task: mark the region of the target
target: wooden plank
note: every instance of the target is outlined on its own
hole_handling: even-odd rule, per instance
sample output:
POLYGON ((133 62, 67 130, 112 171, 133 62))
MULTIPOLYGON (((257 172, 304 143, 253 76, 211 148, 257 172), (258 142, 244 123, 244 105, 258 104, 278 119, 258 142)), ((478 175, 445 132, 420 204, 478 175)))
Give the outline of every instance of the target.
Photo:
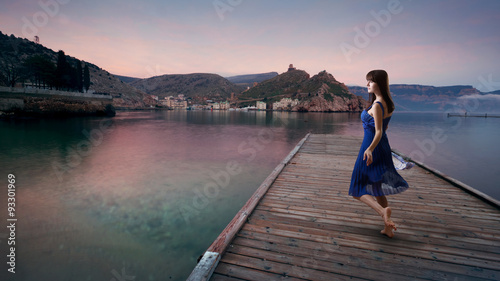
POLYGON ((226 275, 221 275, 217 273, 215 273, 214 275, 213 273, 211 280, 214 281, 243 281, 248 279, 242 279, 234 277, 224 276, 226 275))
MULTIPOLYGON (((341 247, 337 245, 313 242, 305 240, 287 238, 266 234, 262 234, 252 233, 252 239, 240 236, 234 241, 234 245, 243 246, 247 248, 261 249, 261 254, 252 254, 252 256, 264 256, 267 258, 266 252, 272 252, 287 255, 301 256, 314 262, 320 261, 340 263, 352 267, 349 275, 363 278, 372 279, 380 274, 386 275, 391 275, 391 278, 398 280, 419 278, 430 278, 444 280, 452 280, 465 279, 466 276, 472 276, 478 278, 486 279, 495 277, 495 271, 484 270, 478 271, 475 267, 455 265, 438 261, 422 259, 409 259, 404 264, 400 262, 401 257, 386 253, 352 248, 341 247), (372 271, 382 271, 379 273, 372 271)), ((234 248, 230 248, 229 251, 234 252, 241 252, 234 248)), ((247 251, 246 255, 250 255, 247 251)))
POLYGON ((361 249, 354 247, 345 247, 338 244, 328 243, 324 241, 318 242, 278 236, 269 234, 252 233, 242 230, 239 237, 235 240, 235 244, 240 244, 265 250, 291 254, 299 252, 311 256, 319 257, 327 260, 334 256, 343 257, 350 260, 353 259, 360 261, 368 260, 371 261, 363 265, 373 264, 375 267, 379 267, 379 263, 382 261, 391 267, 388 268, 398 271, 398 266, 402 270, 407 272, 409 276, 423 276, 420 272, 424 269, 435 271, 437 276, 442 273, 444 281, 448 275, 454 272, 459 275, 464 275, 487 279, 495 279, 499 272, 485 269, 479 271, 476 267, 471 266, 455 265, 437 260, 421 259, 406 259, 404 263, 401 262, 401 257, 393 254, 378 251, 361 249))
MULTIPOLYGON (((404 223, 404 227, 401 227, 398 233, 411 233, 419 238, 420 242, 426 242, 431 239, 441 239, 446 240, 440 242, 441 244, 452 243, 463 243, 480 245, 484 245, 488 246, 481 251, 488 251, 500 253, 500 233, 492 233, 486 230, 482 231, 478 231, 472 227, 469 228, 461 225, 447 225, 447 229, 455 230, 451 232, 446 230, 446 233, 439 229, 440 224, 427 222, 418 224, 418 223, 411 224, 411 223, 404 223), (466 233, 474 232, 474 237, 464 237, 462 231, 466 233), (426 239, 420 239, 420 235, 426 239)), ((263 210, 258 207, 255 211, 255 217, 271 221, 273 220, 282 222, 291 221, 292 224, 303 223, 310 223, 318 225, 327 225, 333 227, 349 226, 356 227, 360 225, 369 225, 375 228, 381 227, 381 223, 378 222, 376 216, 358 216, 346 219, 345 215, 353 216, 353 213, 339 212, 334 216, 330 215, 317 214, 311 215, 300 211, 281 209, 263 210)))
MULTIPOLYGON (((402 223, 406 226, 413 227, 411 226, 420 227, 425 226, 436 229, 444 225, 450 228, 459 228, 468 231, 473 231, 477 233, 484 233, 485 237, 490 237, 500 241, 499 233, 496 232, 498 228, 493 224, 491 220, 473 219, 461 216, 459 221, 455 215, 441 215, 437 218, 433 212, 427 213, 417 212, 419 213, 409 212, 405 212, 402 223)), ((325 208, 329 205, 320 206, 316 205, 316 208, 312 208, 306 205, 290 204, 280 204, 280 202, 269 200, 264 200, 258 206, 257 210, 264 210, 272 213, 275 212, 291 214, 301 214, 317 221, 317 219, 333 217, 340 221, 354 221, 370 217, 377 218, 370 210, 362 209, 356 209, 356 212, 352 212, 353 208, 350 208, 350 212, 346 212, 344 206, 333 208, 325 208)), ((354 207, 356 206, 346 204, 346 207, 354 207)))
POLYGON ((255 207, 224 252, 211 280, 385 280, 389 278, 397 280, 500 280, 500 208, 490 200, 481 198, 481 194, 456 187, 459 183, 448 179, 418 165, 409 171, 400 171, 401 175, 410 183, 410 190, 388 198, 393 211, 393 219, 399 227, 395 237, 391 239, 379 234, 384 222, 375 212, 362 203, 347 195, 352 171, 361 141, 359 137, 351 137, 311 134, 277 176, 263 197, 259 199, 255 207))
MULTIPOLYGON (((496 224, 500 224, 500 214, 489 213, 487 208, 481 208, 477 205, 473 206, 461 205, 450 206, 449 204, 437 202, 435 203, 415 201, 409 202, 405 200, 393 200, 389 199, 391 204, 398 205, 398 204, 403 205, 410 210, 416 210, 423 209, 423 211, 432 212, 438 211, 452 213, 462 216, 468 216, 478 218, 484 218, 490 220, 496 224)), ((316 204, 329 204, 327 203, 352 204, 348 201, 352 198, 345 198, 338 200, 332 199, 330 200, 317 194, 312 193, 310 194, 300 194, 300 192, 288 193, 283 194, 276 191, 268 193, 269 198, 286 201, 299 202, 302 200, 309 201, 313 199, 316 204)))
MULTIPOLYGON (((394 272, 391 268, 387 267, 387 264, 381 263, 374 267, 370 267, 364 266, 365 263, 351 256, 329 255, 326 259, 322 257, 323 253, 313 252, 306 255, 296 248, 290 250, 290 246, 284 246, 279 252, 269 251, 238 245, 237 240, 233 247, 228 250, 228 252, 244 256, 254 257, 260 259, 280 263, 295 265, 299 265, 303 268, 312 268, 316 270, 330 272, 343 275, 365 279, 382 279, 391 273, 391 278, 398 280, 412 280, 416 277, 407 275, 405 271, 394 272)), ((314 281, 317 276, 307 276, 314 281)))
MULTIPOLYGON (((260 271, 269 272, 279 276, 295 279, 324 281, 339 280, 363 280, 361 279, 352 277, 322 270, 304 264, 282 263, 264 259, 235 254, 229 252, 225 252, 223 262, 226 263, 244 267, 251 269, 250 271, 256 272, 260 271)), ((250 279, 253 280, 270 280, 268 279, 250 279)), ((337 265, 340 267, 343 265, 337 265)))
MULTIPOLYGON (((484 259, 490 259, 494 261, 500 260, 500 244, 496 239, 486 240, 481 240, 476 238, 468 239, 465 237, 457 237, 457 239, 451 239, 446 235, 442 235, 438 232, 431 233, 416 229, 412 229, 402 232, 398 231, 398 235, 411 235, 415 237, 413 241, 417 243, 423 243, 427 244, 434 243, 441 245, 436 251, 445 251, 460 255, 465 251, 469 254, 473 253, 474 257, 480 257, 484 259)), ((358 222, 342 222, 330 221, 324 223, 317 219, 312 220, 287 218, 282 215, 274 215, 269 213, 264 215, 256 210, 255 216, 264 221, 270 222, 274 222, 273 226, 280 226, 276 223, 305 227, 330 231, 331 234, 336 233, 336 229, 343 226, 343 232, 356 234, 362 232, 366 235, 379 235, 378 231, 383 227, 380 225, 372 224, 368 221, 361 220, 358 222)))
MULTIPOLYGON (((238 262, 237 260, 232 263, 225 263, 223 260, 216 269, 216 274, 219 276, 226 276, 232 278, 237 278, 237 280, 283 280, 292 281, 307 280, 305 279, 291 277, 286 275, 286 272, 282 273, 283 274, 272 273, 265 271, 257 270, 237 264, 238 262)), ((212 281, 215 279, 210 279, 212 281)))
POLYGON ((351 233, 347 234, 341 231, 337 231, 307 228, 302 226, 289 225, 277 223, 261 222, 254 220, 255 224, 246 224, 243 229, 247 231, 253 231, 261 233, 267 233, 279 236, 288 237, 313 241, 323 241, 330 240, 345 247, 355 247, 368 250, 383 250, 384 252, 403 256, 411 258, 434 259, 461 265, 468 265, 495 270, 500 270, 500 260, 488 260, 476 258, 465 251, 459 251, 455 249, 447 247, 442 247, 437 244, 427 244, 410 241, 410 235, 400 234, 401 238, 389 240, 381 235, 375 236, 377 231, 368 232, 366 228, 363 228, 355 234, 351 233))

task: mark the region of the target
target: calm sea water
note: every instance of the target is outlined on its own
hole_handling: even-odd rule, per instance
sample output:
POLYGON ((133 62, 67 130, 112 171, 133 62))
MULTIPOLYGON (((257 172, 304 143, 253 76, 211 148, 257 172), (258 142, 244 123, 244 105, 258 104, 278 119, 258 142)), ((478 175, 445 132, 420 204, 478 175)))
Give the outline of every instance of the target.
MULTIPOLYGON (((0 193, 0 235, 0 278, 4 280, 55 280, 185 280, 203 253, 263 181, 279 163, 308 132, 363 136, 359 113, 294 113, 175 111, 153 111, 149 112, 119 112, 115 118, 76 118, 61 120, 20 120, 0 122, 0 174, 6 186, 8 173, 16 176, 16 275, 7 272, 7 197, 7 189, 0 193)), ((388 132, 391 146, 500 200, 500 168, 496 163, 500 150, 500 118, 449 118, 437 113, 394 113, 388 132)))

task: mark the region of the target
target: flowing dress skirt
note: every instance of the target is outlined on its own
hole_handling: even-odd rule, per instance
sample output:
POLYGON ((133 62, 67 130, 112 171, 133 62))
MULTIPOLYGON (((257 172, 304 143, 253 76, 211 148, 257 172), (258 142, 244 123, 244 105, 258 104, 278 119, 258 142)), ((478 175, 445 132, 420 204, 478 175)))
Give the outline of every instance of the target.
POLYGON ((399 175, 394 166, 392 158, 391 150, 385 130, 383 133, 381 140, 372 153, 373 161, 368 167, 363 159, 364 151, 369 147, 375 135, 374 129, 367 126, 364 130, 364 137, 352 174, 351 182, 349 190, 349 195, 357 197, 368 194, 374 196, 382 196, 400 193, 409 188, 408 183, 399 175))

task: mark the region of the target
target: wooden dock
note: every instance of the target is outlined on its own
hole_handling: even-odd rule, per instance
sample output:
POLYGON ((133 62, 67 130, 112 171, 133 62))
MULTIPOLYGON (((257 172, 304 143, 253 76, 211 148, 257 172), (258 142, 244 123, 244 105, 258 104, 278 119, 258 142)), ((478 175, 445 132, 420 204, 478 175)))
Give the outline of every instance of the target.
POLYGON ((352 170, 361 142, 361 138, 329 135, 308 135, 273 172, 205 253, 188 280, 386 280, 500 280, 500 206, 498 201, 419 163, 410 170, 399 171, 412 187, 407 192, 387 197, 398 229, 392 239, 379 234, 383 224, 381 217, 368 207, 347 195, 352 170))

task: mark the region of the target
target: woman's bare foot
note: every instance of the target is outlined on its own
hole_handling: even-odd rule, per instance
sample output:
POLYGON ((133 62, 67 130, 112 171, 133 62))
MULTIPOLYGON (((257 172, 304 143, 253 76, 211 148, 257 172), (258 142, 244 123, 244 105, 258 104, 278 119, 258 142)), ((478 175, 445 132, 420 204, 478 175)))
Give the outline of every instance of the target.
POLYGON ((381 232, 382 234, 387 235, 387 236, 392 238, 394 235, 393 230, 397 230, 397 228, 394 223, 391 219, 391 215, 392 211, 390 207, 386 207, 383 211, 383 215, 385 227, 384 228, 381 232))
POLYGON ((389 237, 390 238, 392 238, 394 235, 392 228, 392 227, 385 226, 385 228, 384 229, 380 231, 380 233, 389 237))

